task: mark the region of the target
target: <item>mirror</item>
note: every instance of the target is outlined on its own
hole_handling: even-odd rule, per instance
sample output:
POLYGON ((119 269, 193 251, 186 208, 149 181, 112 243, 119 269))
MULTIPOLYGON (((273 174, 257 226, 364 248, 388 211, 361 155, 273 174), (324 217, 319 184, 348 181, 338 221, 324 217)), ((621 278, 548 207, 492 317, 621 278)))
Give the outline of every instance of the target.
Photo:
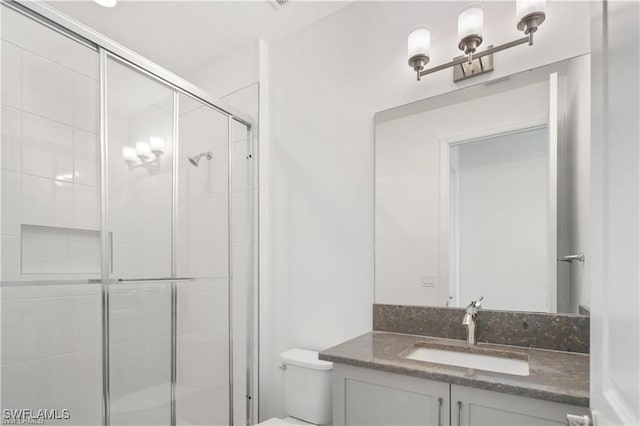
POLYGON ((484 296, 483 308, 508 310, 576 313, 588 310, 589 298, 586 266, 588 261, 587 232, 589 216, 590 127, 590 56, 585 55, 467 87, 455 91, 377 113, 375 119, 375 303, 390 304, 464 307, 480 296, 484 296))

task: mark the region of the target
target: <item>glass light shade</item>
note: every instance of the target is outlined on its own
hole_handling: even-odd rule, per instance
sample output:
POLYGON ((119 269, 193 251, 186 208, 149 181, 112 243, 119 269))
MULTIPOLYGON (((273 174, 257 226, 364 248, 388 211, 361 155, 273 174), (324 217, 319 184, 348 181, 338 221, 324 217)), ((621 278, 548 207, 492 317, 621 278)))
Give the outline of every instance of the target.
POLYGON ((137 161, 138 160, 137 153, 136 149, 132 147, 126 146, 122 148, 122 152, 123 158, 125 161, 133 163, 137 161))
POLYGON ((147 142, 136 142, 136 151, 137 157, 143 160, 145 160, 149 158, 153 155, 151 151, 150 146, 147 142))
POLYGON ((519 22, 526 16, 532 13, 537 12, 545 12, 545 0, 516 0, 516 14, 517 22, 519 22))
POLYGON ((149 142, 150 147, 151 151, 155 154, 163 154, 164 152, 164 141, 162 138, 156 137, 150 137, 149 142))
POLYGON ((117 4, 117 0, 94 0, 95 2, 101 6, 106 7, 113 7, 117 4))
POLYGON ((408 40, 408 59, 416 55, 422 55, 429 56, 430 50, 431 39, 431 35, 430 30, 424 26, 420 26, 415 28, 409 33, 408 40))
POLYGON ((477 5, 469 5, 458 15, 458 36, 459 40, 472 35, 483 36, 483 9, 477 5))

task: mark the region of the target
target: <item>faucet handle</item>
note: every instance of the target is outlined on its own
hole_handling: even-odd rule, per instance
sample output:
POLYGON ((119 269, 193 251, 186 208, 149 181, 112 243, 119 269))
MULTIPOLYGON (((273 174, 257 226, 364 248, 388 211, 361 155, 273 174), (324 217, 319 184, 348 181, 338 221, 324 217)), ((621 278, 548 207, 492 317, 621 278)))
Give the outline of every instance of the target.
POLYGON ((485 296, 480 296, 476 301, 472 302, 476 308, 480 308, 481 306, 481 302, 483 301, 484 297, 485 296))
POLYGON ((480 296, 477 300, 472 301, 467 307, 467 311, 475 314, 477 310, 477 309, 481 307, 481 303, 484 298, 484 296, 480 296))

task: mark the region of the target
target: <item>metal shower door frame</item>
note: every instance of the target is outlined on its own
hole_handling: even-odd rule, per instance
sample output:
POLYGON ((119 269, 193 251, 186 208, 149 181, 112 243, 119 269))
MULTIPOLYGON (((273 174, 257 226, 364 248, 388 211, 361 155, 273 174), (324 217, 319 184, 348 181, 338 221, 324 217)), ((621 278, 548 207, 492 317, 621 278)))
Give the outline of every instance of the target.
MULTIPOLYGON (((101 254, 102 350, 102 417, 104 426, 109 426, 111 421, 110 405, 109 314, 109 287, 114 281, 110 276, 111 250, 108 229, 109 224, 108 209, 109 204, 108 189, 108 162, 109 156, 107 110, 108 101, 107 90, 107 61, 113 59, 173 89, 173 131, 172 194, 171 251, 172 257, 171 276, 171 308, 171 425, 176 426, 177 342, 177 282, 183 280, 177 277, 176 248, 178 176, 178 150, 179 94, 183 94, 226 116, 231 130, 231 124, 234 120, 246 126, 249 160, 253 163, 253 130, 255 122, 252 117, 221 100, 213 97, 201 89, 167 70, 60 12, 39 0, 2 0, 2 4, 79 43, 99 53, 99 112, 100 126, 101 254)), ((248 209, 249 242, 250 252, 248 258, 249 276, 247 292, 247 364, 246 368, 247 398, 247 424, 251 424, 253 416, 253 332, 254 280, 253 273, 254 249, 253 164, 249 168, 248 209)), ((233 343, 231 291, 232 276, 231 261, 232 252, 231 225, 231 213, 228 217, 229 319, 229 423, 233 426, 233 343)), ((231 185, 232 171, 230 154, 229 159, 228 179, 229 191, 228 197, 229 213, 231 208, 231 185)), ((232 132, 228 132, 229 153, 233 145, 232 132)))

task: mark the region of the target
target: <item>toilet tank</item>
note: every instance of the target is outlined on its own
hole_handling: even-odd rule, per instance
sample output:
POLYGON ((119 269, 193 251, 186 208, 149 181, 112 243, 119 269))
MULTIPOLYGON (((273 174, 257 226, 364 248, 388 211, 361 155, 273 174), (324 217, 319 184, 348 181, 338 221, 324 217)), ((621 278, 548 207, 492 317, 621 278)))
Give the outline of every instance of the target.
POLYGON ((323 425, 331 423, 332 419, 331 374, 333 363, 318 359, 318 352, 302 349, 291 349, 281 354, 281 360, 284 366, 284 404, 287 415, 312 424, 323 425))

